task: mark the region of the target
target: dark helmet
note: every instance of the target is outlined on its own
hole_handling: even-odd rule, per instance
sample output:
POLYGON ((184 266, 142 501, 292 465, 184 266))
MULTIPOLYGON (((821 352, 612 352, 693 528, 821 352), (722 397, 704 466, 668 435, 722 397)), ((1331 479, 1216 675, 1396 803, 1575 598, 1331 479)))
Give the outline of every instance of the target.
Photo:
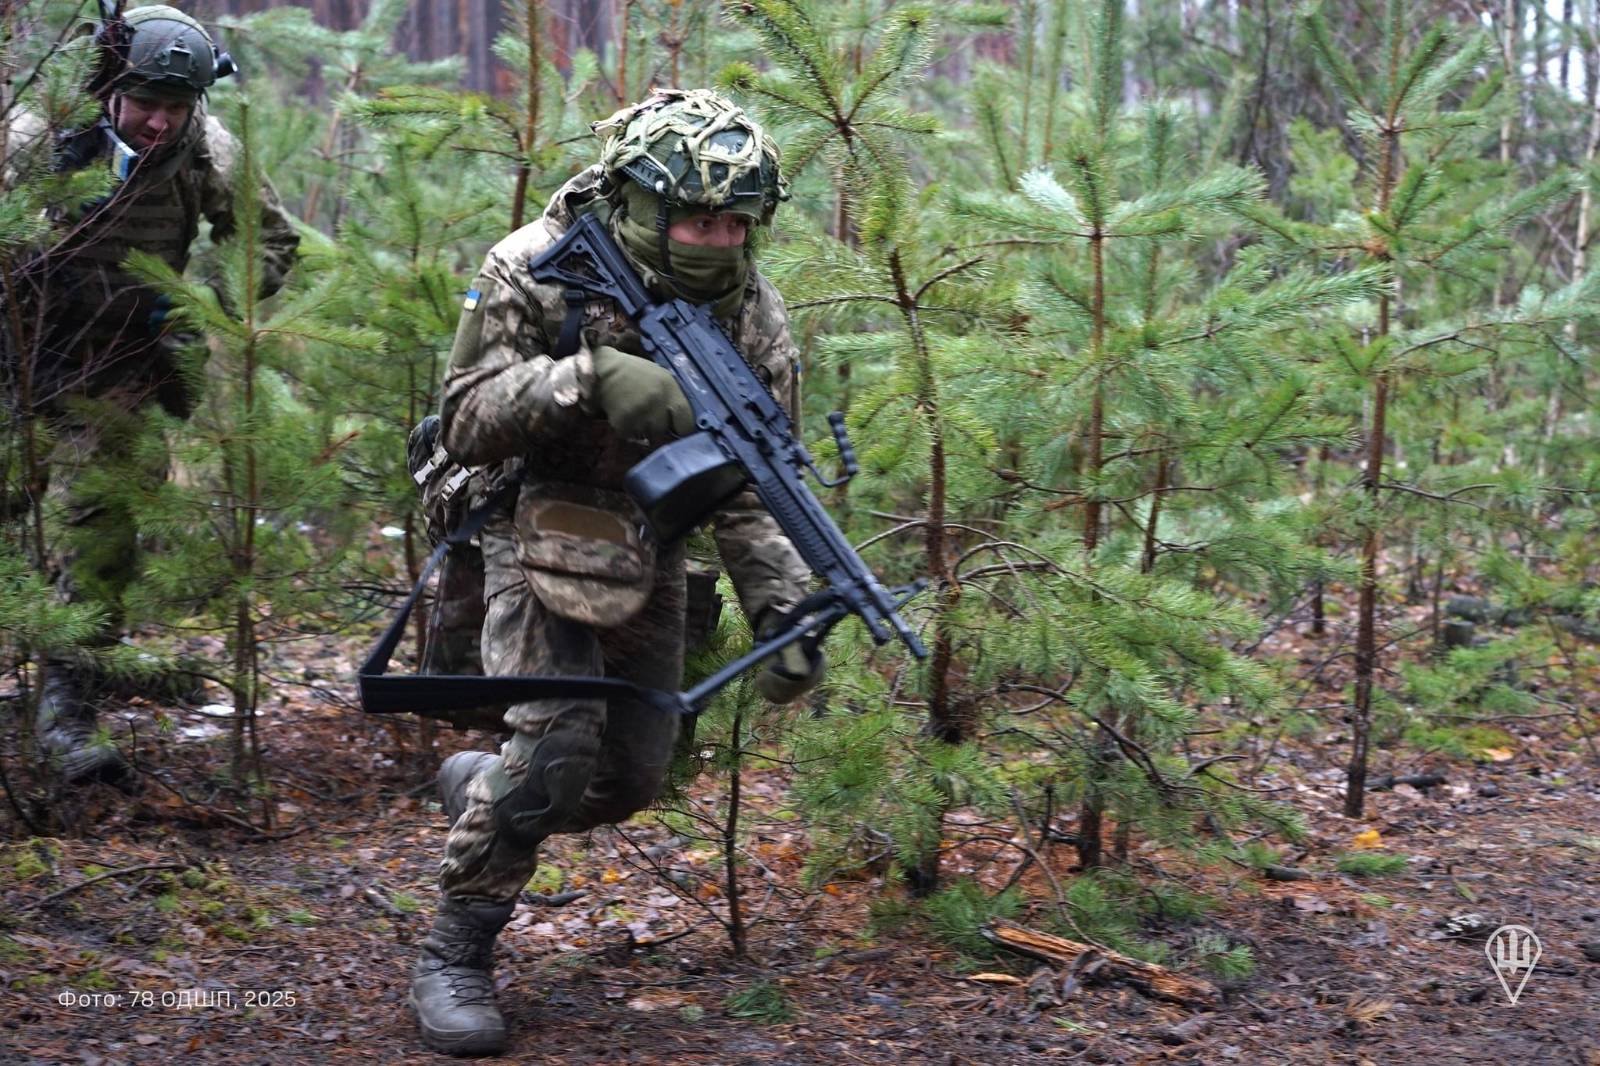
POLYGON ((779 148, 739 106, 710 90, 660 89, 639 104, 621 110, 591 127, 604 141, 600 162, 615 186, 625 178, 660 196, 665 206, 734 211, 767 223, 778 203, 789 196, 779 168, 779 148))
POLYGON ((130 31, 124 71, 113 86, 118 91, 146 89, 178 95, 198 95, 205 92, 217 79, 233 73, 235 68, 230 55, 218 51, 211 37, 199 22, 175 8, 163 4, 130 9, 124 17, 130 31))

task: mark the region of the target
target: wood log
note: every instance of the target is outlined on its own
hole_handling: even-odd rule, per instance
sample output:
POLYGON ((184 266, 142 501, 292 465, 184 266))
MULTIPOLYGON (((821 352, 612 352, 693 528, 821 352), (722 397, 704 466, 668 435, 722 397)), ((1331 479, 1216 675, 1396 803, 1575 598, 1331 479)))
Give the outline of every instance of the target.
POLYGON ((1219 1002, 1220 994, 1215 986, 1202 979, 1192 977, 1103 948, 1027 928, 1009 921, 995 920, 981 930, 982 935, 996 946, 1056 965, 1069 966, 1088 951, 1105 960, 1104 972, 1131 985, 1154 998, 1189 1005, 1211 1005, 1219 1002))

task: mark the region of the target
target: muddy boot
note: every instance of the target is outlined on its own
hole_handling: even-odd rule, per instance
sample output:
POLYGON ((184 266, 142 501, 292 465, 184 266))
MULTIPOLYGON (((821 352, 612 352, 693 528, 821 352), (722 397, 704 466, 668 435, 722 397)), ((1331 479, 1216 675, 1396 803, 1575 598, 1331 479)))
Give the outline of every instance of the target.
POLYGON ((452 826, 467 807, 466 789, 469 782, 498 757, 492 753, 473 751, 463 751, 448 757, 441 766, 438 776, 438 786, 442 804, 452 826))
POLYGON ((506 1048, 507 1036, 505 1021, 495 1004, 492 959, 495 938, 515 909, 515 901, 468 903, 447 898, 442 900, 432 929, 421 945, 421 954, 415 966, 409 999, 416 1013, 423 1040, 431 1049, 448 1054, 473 1056, 498 1054, 506 1048))
POLYGON ((72 784, 92 779, 121 784, 133 776, 131 768, 120 752, 98 727, 95 707, 82 696, 77 678, 64 666, 52 665, 46 669, 37 707, 35 734, 39 750, 64 784, 72 784))

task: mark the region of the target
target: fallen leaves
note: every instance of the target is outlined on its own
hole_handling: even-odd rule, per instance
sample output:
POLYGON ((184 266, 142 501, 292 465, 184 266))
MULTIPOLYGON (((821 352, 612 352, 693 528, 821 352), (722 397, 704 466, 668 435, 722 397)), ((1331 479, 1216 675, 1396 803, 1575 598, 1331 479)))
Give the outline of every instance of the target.
POLYGON ((1025 983, 1022 979, 1011 974, 991 972, 982 972, 968 975, 965 980, 976 983, 1000 985, 1021 985, 1025 983))
POLYGON ((1375 849, 1383 846, 1382 837, 1379 831, 1375 829, 1368 829, 1354 835, 1351 841, 1351 847, 1358 849, 1375 849))

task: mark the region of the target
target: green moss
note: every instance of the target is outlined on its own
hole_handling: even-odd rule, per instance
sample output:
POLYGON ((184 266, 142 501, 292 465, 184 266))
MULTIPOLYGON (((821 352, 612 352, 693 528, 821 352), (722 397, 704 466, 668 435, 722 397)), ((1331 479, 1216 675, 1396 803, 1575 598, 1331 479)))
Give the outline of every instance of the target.
POLYGON ((80 987, 94 991, 106 991, 116 987, 116 981, 102 970, 98 969, 92 969, 80 975, 76 982, 80 987))
POLYGON ((164 893, 155 899, 155 908, 162 913, 169 914, 177 912, 180 906, 180 901, 178 895, 174 893, 164 893))
POLYGON ((414 913, 420 909, 420 901, 415 897, 407 893, 402 892, 395 894, 391 901, 395 908, 406 914, 414 913))
POLYGON ((1385 854, 1374 852, 1351 852, 1340 855, 1336 861, 1336 868, 1339 872, 1357 877, 1389 876, 1402 872, 1408 864, 1407 856, 1385 854))
POLYGON ((0 963, 7 964, 15 964, 25 962, 30 956, 30 951, 9 937, 0 936, 0 963))
POLYGON ((548 895, 552 895, 560 892, 564 881, 564 875, 561 869, 556 866, 540 863, 524 887, 531 892, 548 895))
POLYGON ((32 848, 23 847, 18 849, 12 861, 12 872, 15 878, 20 881, 25 881, 48 871, 49 867, 32 848))
POLYGON ((307 926, 315 924, 318 920, 316 916, 304 908, 297 908, 286 912, 284 918, 291 924, 299 926, 307 926))

